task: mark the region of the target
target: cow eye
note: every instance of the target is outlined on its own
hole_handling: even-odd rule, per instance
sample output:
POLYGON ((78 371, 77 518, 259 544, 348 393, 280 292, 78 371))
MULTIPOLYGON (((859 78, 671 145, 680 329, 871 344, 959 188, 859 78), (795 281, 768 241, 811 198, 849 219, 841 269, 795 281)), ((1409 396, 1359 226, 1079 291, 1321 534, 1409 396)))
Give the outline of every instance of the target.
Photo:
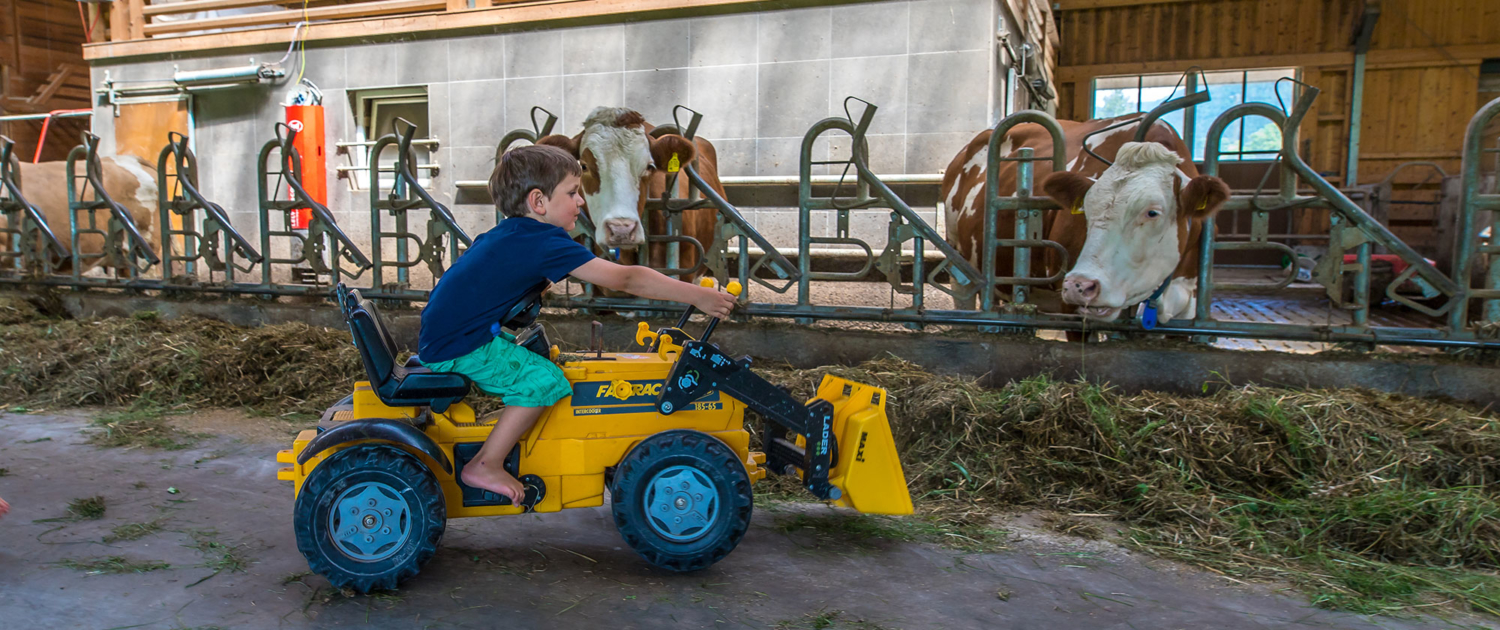
POLYGON ((1149 218, 1155 218, 1159 216, 1160 212, 1156 210, 1150 210, 1146 213, 1149 218))
POLYGON ((646 167, 646 173, 649 174, 653 173, 657 171, 657 166, 653 163, 648 163, 646 167))

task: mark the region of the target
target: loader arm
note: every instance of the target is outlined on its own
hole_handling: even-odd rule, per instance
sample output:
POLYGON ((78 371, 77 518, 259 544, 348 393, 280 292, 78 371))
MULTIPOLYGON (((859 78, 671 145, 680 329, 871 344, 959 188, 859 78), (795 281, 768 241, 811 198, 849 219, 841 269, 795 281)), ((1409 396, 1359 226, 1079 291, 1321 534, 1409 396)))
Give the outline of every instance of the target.
POLYGON ((792 474, 794 469, 801 471, 805 487, 820 500, 836 501, 842 498, 842 490, 829 482, 831 468, 836 458, 837 444, 833 432, 834 406, 826 400, 816 399, 804 404, 750 370, 750 358, 731 359, 712 344, 699 341, 691 341, 685 344, 658 397, 656 405, 660 414, 669 415, 712 391, 720 391, 740 401, 766 419, 764 446, 769 470, 775 474, 792 474), (787 431, 802 437, 806 447, 799 446, 787 431))

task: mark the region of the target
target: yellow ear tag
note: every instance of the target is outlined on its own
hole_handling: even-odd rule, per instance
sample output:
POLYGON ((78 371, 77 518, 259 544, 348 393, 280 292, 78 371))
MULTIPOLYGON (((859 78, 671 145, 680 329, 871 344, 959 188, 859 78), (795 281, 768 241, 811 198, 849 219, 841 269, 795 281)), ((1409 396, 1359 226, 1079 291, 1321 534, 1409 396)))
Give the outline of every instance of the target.
POLYGON ((667 170, 670 173, 675 173, 680 171, 680 161, 678 156, 675 152, 668 161, 667 170))
POLYGON ((1071 209, 1071 214, 1083 214, 1082 205, 1081 201, 1075 205, 1071 209))
POLYGON ((1199 211, 1205 211, 1207 204, 1207 200, 1203 200, 1205 201, 1201 201, 1196 210, 1199 211))

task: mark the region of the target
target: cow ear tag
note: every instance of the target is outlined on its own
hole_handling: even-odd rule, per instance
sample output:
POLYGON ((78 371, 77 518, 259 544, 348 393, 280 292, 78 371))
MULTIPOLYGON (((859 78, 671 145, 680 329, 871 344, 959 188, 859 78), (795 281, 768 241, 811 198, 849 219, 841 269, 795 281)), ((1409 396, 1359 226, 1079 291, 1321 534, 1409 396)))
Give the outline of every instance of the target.
POLYGON ((1071 214, 1083 214, 1082 205, 1081 201, 1073 205, 1071 209, 1071 214))
POLYGON ((678 154, 673 153, 667 165, 667 171, 670 173, 675 173, 680 171, 680 160, 678 154))

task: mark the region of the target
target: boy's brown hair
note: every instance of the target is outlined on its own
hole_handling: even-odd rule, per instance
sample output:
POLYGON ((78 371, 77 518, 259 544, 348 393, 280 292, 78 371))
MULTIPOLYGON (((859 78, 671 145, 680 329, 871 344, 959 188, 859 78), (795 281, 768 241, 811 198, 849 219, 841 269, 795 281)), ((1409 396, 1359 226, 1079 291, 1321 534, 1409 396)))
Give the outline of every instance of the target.
POLYGON ((531 190, 540 189, 543 195, 550 199, 555 189, 568 175, 581 176, 581 168, 577 159, 567 152, 559 148, 545 145, 534 145, 513 149, 502 155, 489 180, 488 189, 498 209, 507 217, 521 217, 529 215, 526 200, 531 190))

